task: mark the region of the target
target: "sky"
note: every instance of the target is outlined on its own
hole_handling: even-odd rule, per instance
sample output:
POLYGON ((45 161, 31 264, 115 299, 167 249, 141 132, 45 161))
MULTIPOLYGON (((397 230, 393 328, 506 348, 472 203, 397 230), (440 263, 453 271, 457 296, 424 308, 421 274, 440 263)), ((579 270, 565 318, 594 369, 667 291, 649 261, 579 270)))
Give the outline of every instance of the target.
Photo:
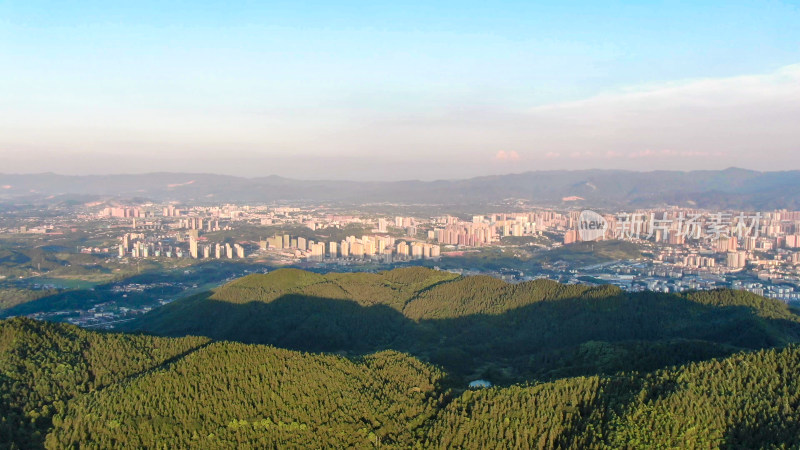
POLYGON ((0 0, 0 173, 114 174, 166 171, 219 173, 246 176, 280 175, 292 178, 374 180, 459 178, 535 170, 572 169, 721 169, 733 166, 759 170, 800 169, 800 1, 563 1, 543 2, 411 1, 399 2, 139 1, 135 2, 0 0))

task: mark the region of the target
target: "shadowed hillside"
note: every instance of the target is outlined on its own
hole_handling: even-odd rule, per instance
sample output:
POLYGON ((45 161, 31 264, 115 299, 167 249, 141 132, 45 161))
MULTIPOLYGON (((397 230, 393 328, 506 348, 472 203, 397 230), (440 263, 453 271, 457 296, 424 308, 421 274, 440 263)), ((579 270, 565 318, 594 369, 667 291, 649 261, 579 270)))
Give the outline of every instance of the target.
POLYGON ((486 276, 463 277, 423 268, 410 268, 372 274, 315 274, 293 269, 242 278, 211 292, 176 301, 125 326, 129 329, 170 336, 201 335, 215 339, 267 344, 301 351, 336 352, 353 355, 390 349, 409 353, 443 367, 461 380, 482 377, 497 383, 551 379, 563 376, 611 373, 622 370, 648 370, 725 355, 741 350, 781 346, 800 340, 800 320, 784 304, 742 291, 719 290, 675 295, 648 292, 627 294, 612 286, 562 285, 545 279, 512 285, 486 276))

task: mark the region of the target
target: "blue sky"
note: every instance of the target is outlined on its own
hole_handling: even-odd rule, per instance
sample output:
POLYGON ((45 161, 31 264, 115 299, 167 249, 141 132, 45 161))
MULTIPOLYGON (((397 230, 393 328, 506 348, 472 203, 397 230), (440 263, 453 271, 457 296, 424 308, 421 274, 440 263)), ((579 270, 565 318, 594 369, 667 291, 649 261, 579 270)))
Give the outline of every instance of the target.
POLYGON ((2 172, 114 173, 165 170, 233 173, 250 176, 274 173, 302 178, 448 178, 535 169, 584 168, 722 168, 734 165, 765 170, 800 167, 800 137, 793 124, 800 123, 800 8, 799 2, 129 2, 0 1, 0 153, 5 161, 2 172))

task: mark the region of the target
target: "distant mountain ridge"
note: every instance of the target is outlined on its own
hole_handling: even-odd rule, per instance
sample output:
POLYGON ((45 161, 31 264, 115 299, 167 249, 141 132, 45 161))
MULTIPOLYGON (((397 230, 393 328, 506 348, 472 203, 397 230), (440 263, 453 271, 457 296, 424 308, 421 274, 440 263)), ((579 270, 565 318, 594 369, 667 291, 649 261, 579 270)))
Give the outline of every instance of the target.
POLYGON ((614 170, 538 171, 464 179, 425 181, 370 181, 298 180, 274 175, 255 178, 247 178, 224 175, 161 172, 148 174, 67 176, 49 173, 39 174, 0 174, 0 200, 93 196, 203 203, 236 202, 272 202, 276 201, 366 203, 382 202, 418 204, 487 205, 514 199, 545 205, 575 204, 564 200, 578 197, 581 204, 614 207, 641 207, 667 205, 747 209, 800 208, 800 170, 765 172, 731 168, 714 171, 660 171, 642 172, 614 170))

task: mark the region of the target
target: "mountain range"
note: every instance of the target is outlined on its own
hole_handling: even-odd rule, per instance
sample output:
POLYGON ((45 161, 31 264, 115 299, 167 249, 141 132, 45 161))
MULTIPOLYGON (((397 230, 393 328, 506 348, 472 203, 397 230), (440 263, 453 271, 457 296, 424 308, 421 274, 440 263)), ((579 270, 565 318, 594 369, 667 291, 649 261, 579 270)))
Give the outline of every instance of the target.
POLYGON ((68 176, 49 173, 39 174, 0 174, 0 199, 7 201, 28 201, 45 198, 78 201, 101 198, 134 199, 204 203, 235 202, 329 202, 347 204, 375 203, 440 204, 477 207, 486 205, 521 201, 536 205, 555 205, 576 204, 599 207, 652 207, 666 205, 708 208, 736 208, 747 209, 800 208, 800 171, 763 172, 732 168, 718 171, 658 171, 642 172, 615 170, 540 171, 462 179, 427 181, 359 181, 301 180, 272 175, 258 178, 247 178, 223 175, 179 173, 68 176))

